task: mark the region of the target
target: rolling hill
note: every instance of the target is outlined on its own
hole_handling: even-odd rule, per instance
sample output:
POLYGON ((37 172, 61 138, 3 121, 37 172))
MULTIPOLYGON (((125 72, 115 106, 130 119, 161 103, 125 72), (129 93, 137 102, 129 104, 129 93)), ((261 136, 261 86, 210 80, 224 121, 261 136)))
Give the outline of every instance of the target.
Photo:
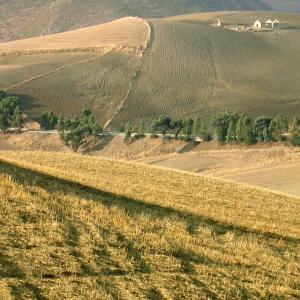
POLYGON ((226 181, 201 177, 191 174, 118 161, 65 154, 18 152, 0 152, 0 213, 1 219, 0 294, 3 299, 20 298, 82 299, 86 298, 101 299, 121 298, 126 299, 203 299, 211 297, 216 299, 267 298, 299 298, 299 245, 300 241, 299 212, 299 199, 273 193, 226 181))
POLYGON ((37 1, 33 0, 0 0, 0 12, 1 16, 0 25, 0 42, 41 35, 55 33, 111 21, 115 19, 130 15, 147 18, 154 18, 199 11, 230 10, 261 10, 271 8, 261 0, 219 0, 215 1, 205 0, 141 0, 133 0, 125 1, 117 0, 113 1, 107 0, 90 0, 80 1, 58 0, 41 0, 37 1))
POLYGON ((298 14, 292 14, 268 12, 221 12, 185 15, 147 21, 137 18, 125 18, 109 23, 54 35, 0 44, 0 87, 5 89, 11 94, 18 95, 22 100, 23 109, 30 118, 35 118, 48 109, 69 115, 78 114, 85 107, 91 108, 102 123, 117 128, 129 121, 135 124, 143 122, 147 125, 160 114, 168 114, 174 117, 182 117, 186 116, 199 117, 206 121, 216 112, 230 110, 245 113, 251 116, 284 114, 290 118, 300 114, 300 88, 298 84, 300 77, 300 18, 298 14), (225 25, 247 23, 251 23, 258 18, 264 20, 277 18, 288 23, 289 28, 270 32, 236 32, 223 27, 219 28, 211 26, 219 17, 225 25))
POLYGON ((49 107, 57 113, 77 114, 86 107, 90 107, 97 114, 98 118, 104 123, 110 120, 126 97, 131 86, 131 82, 138 71, 142 54, 147 46, 150 36, 150 28, 148 22, 140 18, 126 17, 109 23, 54 35, 0 44, 0 79, 0 86, 6 89, 8 93, 13 93, 21 96, 24 108, 31 117, 37 117, 41 112, 49 107))

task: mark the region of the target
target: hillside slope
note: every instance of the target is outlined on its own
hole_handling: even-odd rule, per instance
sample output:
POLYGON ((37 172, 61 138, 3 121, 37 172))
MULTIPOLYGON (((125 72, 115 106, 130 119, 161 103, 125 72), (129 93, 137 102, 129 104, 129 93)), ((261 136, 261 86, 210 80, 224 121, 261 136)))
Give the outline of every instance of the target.
POLYGON ((241 0, 219 0, 215 1, 205 0, 172 0, 172 2, 165 0, 133 0, 125 1, 117 0, 113 1, 105 0, 90 0, 80 1, 58 0, 41 0, 37 1, 31 0, 0 0, 0 12, 1 16, 0 25, 0 41, 8 41, 23 38, 66 31, 68 30, 106 22, 119 18, 130 15, 148 18, 161 17, 178 14, 201 11, 228 10, 262 10, 270 7, 261 0, 253 0, 249 1, 241 0))
POLYGON ((149 25, 145 20, 136 18, 126 18, 110 23, 55 35, 0 44, 3 54, 20 51, 17 55, 7 55, 0 60, 0 87, 20 97, 26 114, 32 118, 38 117, 42 111, 50 109, 59 114, 73 115, 80 113, 84 107, 91 108, 100 122, 115 128, 119 128, 129 121, 134 124, 144 123, 146 128, 158 115, 165 114, 181 118, 187 116, 198 117, 207 122, 214 113, 229 110, 247 114, 253 117, 264 115, 276 116, 279 112, 291 118, 300 114, 300 71, 300 18, 298 14, 263 12, 222 12, 185 15, 150 21, 151 29, 151 39, 149 25), (259 18, 263 21, 277 18, 288 23, 289 28, 270 32, 236 32, 223 27, 219 28, 211 26, 219 17, 225 25, 231 24, 250 23, 259 18))
POLYGON ((261 115, 275 115, 279 112, 291 117, 300 114, 300 89, 298 83, 300 79, 300 29, 300 16, 274 13, 248 13, 228 13, 198 14, 175 17, 159 20, 152 22, 152 42, 143 59, 139 77, 135 81, 122 111, 115 121, 121 124, 126 120, 133 119, 138 123, 141 118, 146 122, 163 113, 176 117, 188 116, 199 117, 207 121, 214 112, 229 110, 236 111, 254 116, 261 115), (287 20, 294 29, 270 32, 236 32, 222 28, 215 28, 210 25, 219 17, 225 23, 230 24, 251 23, 258 18, 265 20, 276 17, 282 20, 287 20))
POLYGON ((148 22, 142 19, 131 17, 127 17, 108 23, 54 35, 0 44, 0 86, 10 93, 21 96, 23 108, 30 117, 37 117, 43 111, 49 108, 58 114, 64 113, 73 115, 81 112, 84 108, 89 107, 97 114, 97 118, 104 123, 111 119, 115 114, 130 89, 132 80, 137 72, 142 54, 148 43, 150 36, 150 28, 148 22))
POLYGON ((236 299, 247 298, 257 299, 266 298, 299 298, 299 258, 300 226, 298 218, 300 208, 298 199, 259 190, 229 182, 123 162, 70 155, 40 153, 0 152, 0 213, 2 222, 0 240, 1 253, 0 260, 1 272, 0 297, 43 298, 61 299, 62 295, 69 299, 111 299, 117 297, 127 299, 198 299, 211 297, 236 299))

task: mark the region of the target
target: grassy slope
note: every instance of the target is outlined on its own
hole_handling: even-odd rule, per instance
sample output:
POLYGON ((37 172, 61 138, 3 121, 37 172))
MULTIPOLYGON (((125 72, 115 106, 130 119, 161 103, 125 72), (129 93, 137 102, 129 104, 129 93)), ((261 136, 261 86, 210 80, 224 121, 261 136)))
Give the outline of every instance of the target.
POLYGON ((125 16, 131 15, 150 18, 155 17, 160 17, 177 14, 181 14, 195 11, 208 10, 237 10, 268 9, 267 5, 263 4, 261 0, 244 1, 240 0, 213 1, 207 0, 196 1, 190 0, 174 0, 170 2, 169 0, 132 0, 128 1, 114 0, 116 1, 104 0, 100 1, 94 0, 77 1, 59 0, 41 0, 37 1, 29 0, 0 0, 0 7, 1 16, 0 25, 0 41, 6 41, 45 34, 60 32, 72 29, 101 23, 125 16))
MULTIPOLYGON (((269 33, 239 33, 222 29, 213 28, 207 24, 216 19, 218 14, 199 14, 175 17, 152 22, 153 34, 152 46, 145 54, 140 75, 134 85, 122 112, 116 119, 116 123, 120 123, 129 118, 149 120, 161 113, 167 113, 176 116, 190 115, 197 116, 207 119, 212 112, 228 110, 240 111, 252 115, 274 115, 280 112, 289 116, 300 114, 299 97, 299 88, 300 48, 299 38, 300 19, 298 15, 279 15, 280 19, 287 19, 292 27, 299 28, 295 30, 269 33)), ((222 20, 229 23, 248 22, 257 18, 268 18, 278 16, 274 13, 229 13, 220 15, 222 20)))
POLYGON ((20 293, 22 298, 47 297, 58 300, 62 295, 69 299, 110 299, 118 296, 127 299, 196 299, 208 297, 237 299, 244 298, 284 298, 299 297, 299 285, 298 270, 300 228, 297 216, 299 211, 299 200, 222 181, 199 177, 193 175, 115 161, 67 155, 1 152, 0 158, 35 171, 22 169, 0 162, 0 210, 1 218, 0 295, 6 297, 20 293), (92 188, 71 184, 69 180, 92 188), (49 177, 34 172, 38 171, 55 177, 49 177))

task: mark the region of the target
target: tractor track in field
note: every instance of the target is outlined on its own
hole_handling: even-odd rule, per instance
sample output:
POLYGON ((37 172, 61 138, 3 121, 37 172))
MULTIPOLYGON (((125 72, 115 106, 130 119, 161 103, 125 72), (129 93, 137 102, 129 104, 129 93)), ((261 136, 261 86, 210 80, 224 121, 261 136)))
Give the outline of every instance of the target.
MULTIPOLYGON (((112 115, 106 122, 103 128, 106 129, 108 128, 116 116, 121 112, 124 105, 129 96, 132 89, 133 84, 139 77, 141 70, 142 61, 140 61, 140 65, 139 68, 131 78, 129 84, 128 89, 125 95, 121 100, 116 110, 112 115)), ((145 48, 142 53, 141 60, 144 55, 145 53, 146 52, 150 50, 155 39, 155 36, 154 29, 152 24, 149 20, 147 23, 149 27, 149 34, 145 48)))
POLYGON ((44 78, 51 75, 59 72, 67 68, 68 67, 73 67, 73 66, 92 61, 98 58, 99 57, 98 55, 94 56, 94 57, 78 61, 77 62, 65 65, 45 73, 35 76, 14 84, 4 89, 4 91, 9 91, 17 87, 19 87, 34 81, 39 79, 44 78))
POLYGON ((208 43, 208 49, 211 60, 212 69, 214 74, 214 79, 215 80, 211 81, 211 88, 209 94, 208 102, 207 105, 210 106, 211 106, 212 102, 215 97, 216 93, 216 89, 217 85, 220 85, 220 78, 216 62, 216 54, 215 52, 213 43, 206 30, 204 33, 207 39, 208 43))
MULTIPOLYGON (((107 71, 104 77, 101 82, 99 91, 100 90, 101 92, 105 87, 108 81, 113 75, 117 70, 129 61, 131 57, 128 57, 125 61, 117 65, 113 66, 107 71)), ((97 95, 98 94, 96 94, 91 102, 90 108, 92 109, 94 106, 96 101, 97 95)), ((110 123, 110 119, 111 121, 113 117, 111 117, 106 123, 110 123)), ((127 96, 128 92, 127 92, 125 97, 127 98, 127 96)), ((121 104, 122 102, 124 100, 121 100, 121 104)), ((129 90, 131 88, 130 86, 129 90)), ((120 103, 119 107, 121 105, 120 103)), ((106 128, 105 125, 104 128, 106 128)), ((115 115, 114 113, 113 116, 115 115)))

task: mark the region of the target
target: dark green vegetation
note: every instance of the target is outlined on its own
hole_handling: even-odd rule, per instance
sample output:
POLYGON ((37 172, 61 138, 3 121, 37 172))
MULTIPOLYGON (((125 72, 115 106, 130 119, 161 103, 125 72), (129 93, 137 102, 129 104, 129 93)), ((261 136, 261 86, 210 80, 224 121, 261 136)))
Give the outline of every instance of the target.
MULTIPOLYGON (((289 140, 292 145, 296 146, 300 145, 300 118, 294 117, 290 124, 287 118, 281 115, 278 115, 274 118, 262 116, 253 120, 243 114, 234 113, 227 111, 224 113, 219 113, 212 116, 210 123, 211 126, 214 130, 215 138, 221 143, 226 143, 230 144, 241 143, 248 145, 260 142, 280 142, 289 140)), ((203 123, 199 117, 195 120, 191 118, 177 119, 173 119, 168 116, 161 115, 161 116, 153 120, 151 130, 152 134, 159 133, 165 136, 169 133, 174 135, 176 140, 181 132, 186 140, 190 140, 194 137, 200 137, 204 141, 210 141, 213 135, 207 130, 208 124, 203 123)), ((128 122, 125 127, 125 139, 130 137, 133 130, 131 125, 128 122)))
POLYGON ((15 128, 19 130, 20 131, 24 124, 23 114, 22 114, 20 106, 20 102, 18 98, 16 97, 12 97, 7 95, 4 91, 0 90, 0 131, 6 131, 10 128, 15 128))
POLYGON ((60 132, 60 136, 62 140, 76 152, 80 146, 86 146, 90 142, 90 138, 93 137, 97 139, 99 135, 103 130, 101 126, 96 122, 90 110, 85 109, 82 113, 80 117, 68 118, 61 116, 58 119, 58 131, 60 132))
POLYGON ((41 116, 40 121, 40 125, 42 129, 49 130, 54 130, 56 127, 58 122, 58 118, 57 117, 53 112, 49 111, 48 112, 44 112, 41 116))
POLYGON ((249 145, 259 142, 269 142, 274 141, 281 142, 289 138, 291 144, 295 146, 300 145, 300 118, 295 117, 290 125, 288 121, 283 115, 279 115, 274 118, 266 117, 259 117, 254 120, 244 115, 228 112, 216 114, 212 118, 211 123, 215 130, 216 139, 221 143, 243 143, 249 145))
POLYGON ((135 0, 125 1, 117 0, 113 1, 107 0, 87 0, 83 1, 55 0, 0 0, 0 12, 1 16, 0 25, 0 42, 5 41, 52 33, 60 32, 89 25, 93 25, 105 22, 128 15, 138 16, 147 18, 160 17, 191 12, 223 10, 260 10, 272 8, 270 5, 265 4, 263 0, 253 0, 249 1, 241 0, 220 0, 216 1, 204 0, 200 0, 196 1, 192 0, 147 0, 141 1, 135 0))

